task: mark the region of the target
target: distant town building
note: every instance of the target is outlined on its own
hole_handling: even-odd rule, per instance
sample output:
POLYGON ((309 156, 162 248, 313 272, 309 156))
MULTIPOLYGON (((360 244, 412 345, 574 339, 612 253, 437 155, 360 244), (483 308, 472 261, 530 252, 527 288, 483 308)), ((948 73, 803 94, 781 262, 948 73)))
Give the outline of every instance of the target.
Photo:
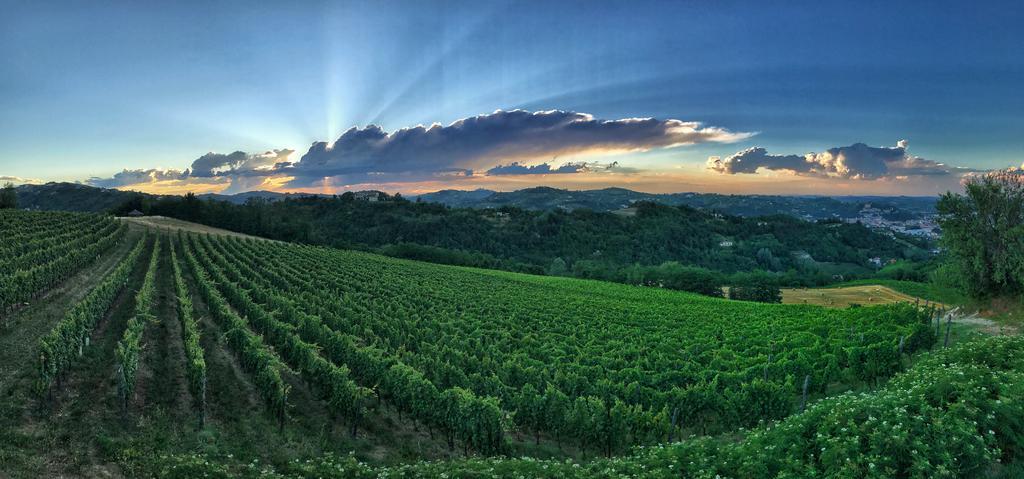
POLYGON ((733 241, 729 240, 724 240, 719 243, 720 248, 721 247, 725 247, 723 248, 731 247, 734 245, 733 241))
POLYGON ((372 202, 376 202, 380 200, 382 193, 378 191, 374 190, 369 190, 367 191, 359 191, 354 193, 355 199, 365 201, 372 202))
POLYGON ((126 215, 129 217, 141 217, 146 215, 142 212, 136 209, 133 210, 126 215))
POLYGON ((794 255, 796 259, 800 260, 804 260, 804 261, 813 259, 811 255, 805 251, 796 251, 792 253, 794 255))

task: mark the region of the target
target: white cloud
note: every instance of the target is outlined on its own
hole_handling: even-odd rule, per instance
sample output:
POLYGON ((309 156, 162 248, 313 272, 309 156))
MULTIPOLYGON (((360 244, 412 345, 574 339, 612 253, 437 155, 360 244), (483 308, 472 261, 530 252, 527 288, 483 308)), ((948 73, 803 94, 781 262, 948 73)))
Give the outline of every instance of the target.
POLYGON ((530 167, 522 166, 523 162, 543 160, 564 155, 598 155, 611 152, 638 151, 700 143, 729 143, 747 138, 751 135, 679 120, 637 119, 601 120, 584 113, 557 111, 528 112, 520 110, 498 112, 462 119, 447 126, 436 124, 429 127, 418 126, 388 133, 376 126, 349 129, 334 143, 316 142, 298 162, 280 170, 295 178, 291 184, 299 187, 330 177, 340 177, 359 182, 369 176, 431 176, 437 172, 455 169, 496 169, 493 174, 501 174, 504 162, 511 160, 520 174, 581 172, 585 170, 567 164, 553 170, 546 163, 530 167))
POLYGON ((208 153, 195 160, 190 168, 189 175, 199 177, 208 177, 230 175, 256 172, 260 170, 267 170, 279 164, 286 164, 294 150, 286 149, 279 149, 257 154, 250 154, 240 151, 236 151, 230 154, 208 153))
POLYGON ((91 177, 85 183, 92 186, 107 188, 113 188, 152 183, 171 180, 181 180, 187 177, 187 173, 172 169, 125 169, 109 178, 91 177))
POLYGON ((872 147, 862 143, 858 143, 848 146, 831 148, 821 153, 808 153, 804 155, 771 155, 763 148, 755 147, 736 153, 725 158, 709 157, 707 164, 708 169, 724 174, 752 174, 762 170, 788 171, 797 175, 860 180, 897 179, 915 176, 943 176, 963 174, 975 170, 952 167, 908 154, 906 140, 899 140, 896 147, 872 147))
POLYGON ((30 184, 40 184, 44 183, 41 180, 29 178, 25 178, 14 176, 4 176, 0 175, 0 185, 4 185, 8 183, 11 183, 15 185, 30 184))
POLYGON ((332 143, 316 141, 298 161, 290 161, 293 150, 283 149, 254 154, 238 151, 226 154, 211 152, 197 158, 186 171, 150 169, 125 170, 109 178, 89 178, 87 184, 106 187, 125 187, 171 180, 209 184, 213 180, 229 184, 228 191, 240 191, 266 184, 261 178, 273 177, 288 178, 287 188, 300 188, 318 185, 425 181, 444 177, 453 180, 472 177, 473 170, 486 170, 488 175, 558 174, 604 172, 629 173, 637 171, 615 163, 605 164, 589 161, 569 162, 555 168, 545 161, 564 155, 591 156, 628 151, 641 151, 701 143, 728 143, 751 137, 751 133, 732 132, 722 128, 704 126, 697 122, 669 119, 637 118, 602 120, 585 113, 561 111, 500 111, 462 119, 447 125, 420 126, 388 132, 376 125, 349 129, 332 143))

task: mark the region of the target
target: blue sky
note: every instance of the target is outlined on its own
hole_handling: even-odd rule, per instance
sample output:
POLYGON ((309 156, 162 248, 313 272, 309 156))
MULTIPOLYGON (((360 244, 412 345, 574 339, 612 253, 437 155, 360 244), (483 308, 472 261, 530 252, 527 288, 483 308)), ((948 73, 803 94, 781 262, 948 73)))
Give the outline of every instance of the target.
POLYGON ((411 192, 448 187, 511 189, 539 184, 583 188, 617 185, 652 191, 802 192, 884 192, 922 194, 953 188, 965 171, 1020 166, 1024 158, 1024 32, 1024 5, 1019 2, 846 2, 383 2, 166 2, 4 2, 0 26, 0 175, 25 179, 87 181, 97 185, 157 191, 275 189, 330 191, 374 186, 411 192), (401 129, 481 116, 480 129, 451 128, 420 135, 405 145, 387 135, 401 129), (248 160, 228 161, 201 178, 193 175, 193 162, 210 152, 226 157, 237 150, 248 160), (565 174, 488 174, 494 167, 513 165, 565 167, 565 174), (570 123, 543 123, 533 114, 517 120, 493 113, 518 109, 531 113, 561 109, 570 123), (362 132, 374 124, 383 134, 361 143, 334 144, 350 127, 362 132), (758 161, 761 168, 710 167, 709 156, 727 162, 758 161), (776 158, 807 155, 796 169, 780 168, 776 158), (647 128, 623 122, 635 118, 656 118, 647 128), (315 156, 309 146, 326 141, 325 154, 315 156), (688 136, 669 132, 698 121, 688 136), (875 149, 848 148, 861 142, 875 149))

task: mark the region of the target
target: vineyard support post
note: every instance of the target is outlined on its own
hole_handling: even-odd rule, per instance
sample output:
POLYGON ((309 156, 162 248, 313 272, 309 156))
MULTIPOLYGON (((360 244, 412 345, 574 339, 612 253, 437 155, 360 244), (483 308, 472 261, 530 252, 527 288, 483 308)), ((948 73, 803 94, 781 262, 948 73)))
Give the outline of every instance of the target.
POLYGON ((802 392, 801 409, 800 407, 801 412, 804 412, 806 408, 808 390, 810 383, 810 376, 809 374, 805 376, 803 384, 802 392))
POLYGON ((674 437, 674 433, 677 425, 678 412, 678 408, 673 408, 671 415, 669 432, 668 435, 668 441, 669 443, 673 442, 674 437))
POLYGON ((949 342, 952 323, 953 315, 952 313, 947 316, 947 323, 943 347, 946 348, 949 346, 949 342))
POLYGON ((898 347, 898 362, 899 370, 902 371, 903 369, 903 357, 904 349, 905 345, 906 335, 902 335, 900 339, 898 347))
POLYGON ((206 400, 207 378, 204 373, 201 379, 201 385, 199 403, 199 422, 200 428, 205 427, 206 415, 206 400))

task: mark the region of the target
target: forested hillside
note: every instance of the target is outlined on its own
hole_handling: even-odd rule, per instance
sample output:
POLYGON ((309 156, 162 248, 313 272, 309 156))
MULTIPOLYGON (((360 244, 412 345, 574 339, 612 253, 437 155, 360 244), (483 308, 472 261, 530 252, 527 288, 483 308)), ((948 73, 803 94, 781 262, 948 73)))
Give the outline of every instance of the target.
POLYGON ((44 185, 22 185, 17 187, 16 191, 18 208, 22 209, 52 211, 65 211, 103 213, 108 213, 126 202, 139 197, 140 193, 93 187, 74 183, 49 183, 44 185))
POLYGON ((882 210, 887 218, 911 218, 934 214, 937 197, 823 196, 739 195, 707 193, 679 193, 657 194, 634 191, 622 188, 611 188, 577 191, 545 187, 535 187, 509 192, 500 192, 480 189, 471 191, 445 190, 417 196, 424 201, 437 202, 456 207, 489 208, 514 207, 533 210, 582 209, 605 212, 625 209, 637 202, 651 202, 673 206, 686 206, 738 216, 754 217, 780 214, 810 219, 856 218, 867 205, 882 210))
POLYGON ((243 205, 199 200, 194 197, 172 197, 137 205, 146 213, 174 217, 258 236, 312 244, 375 250, 390 255, 443 263, 641 283, 670 283, 672 279, 653 268, 672 262, 726 274, 759 270, 775 273, 775 280, 788 284, 819 284, 872 274, 871 257, 884 261, 907 258, 928 259, 927 244, 918 239, 890 236, 857 224, 832 221, 809 222, 783 215, 753 218, 730 216, 684 207, 640 203, 630 215, 588 211, 531 211, 514 208, 487 210, 451 208, 435 203, 412 202, 397 198, 370 202, 347 194, 330 198, 307 197, 271 202, 254 200, 243 205))
MULTIPOLYGON (((442 263, 650 285, 718 295, 724 285, 816 286, 878 275, 878 266, 899 259, 914 264, 916 281, 926 280, 934 266, 928 262, 933 245, 922 239, 869 230, 857 224, 841 224, 836 220, 801 221, 796 216, 833 218, 851 216, 867 204, 892 214, 910 215, 932 203, 919 198, 884 199, 869 197, 848 199, 697 194, 651 195, 618 189, 572 192, 544 187, 490 195, 503 201, 452 208, 422 201, 410 202, 377 192, 327 196, 251 192, 232 195, 160 196, 63 183, 18 186, 17 199, 20 209, 127 213, 138 210, 277 239, 373 251, 392 256, 442 263), (631 208, 608 213, 610 203, 622 200, 631 208), (572 208, 556 205, 566 199, 583 201, 572 208), (532 201, 547 197, 556 203, 537 206, 532 201), (722 215, 720 211, 735 212, 738 216, 722 215)), ((451 198, 480 197, 484 192, 441 192, 423 197, 454 204, 464 203, 451 198)))

